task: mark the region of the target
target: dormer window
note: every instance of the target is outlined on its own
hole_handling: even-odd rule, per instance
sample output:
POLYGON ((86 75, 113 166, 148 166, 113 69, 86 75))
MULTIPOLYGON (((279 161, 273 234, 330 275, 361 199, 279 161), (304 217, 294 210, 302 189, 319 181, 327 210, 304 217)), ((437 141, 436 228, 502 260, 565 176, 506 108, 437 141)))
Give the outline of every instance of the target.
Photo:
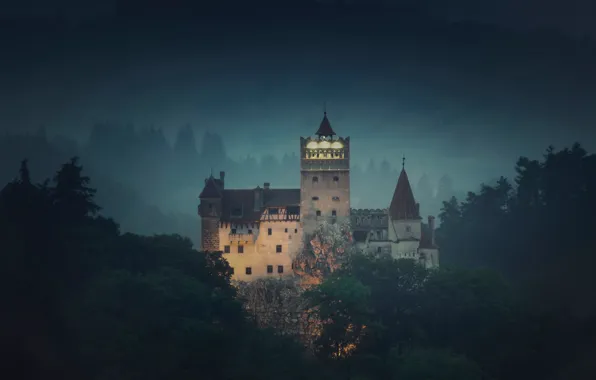
POLYGON ((279 213, 279 209, 277 208, 270 208, 269 210, 269 214, 272 215, 277 215, 279 213))

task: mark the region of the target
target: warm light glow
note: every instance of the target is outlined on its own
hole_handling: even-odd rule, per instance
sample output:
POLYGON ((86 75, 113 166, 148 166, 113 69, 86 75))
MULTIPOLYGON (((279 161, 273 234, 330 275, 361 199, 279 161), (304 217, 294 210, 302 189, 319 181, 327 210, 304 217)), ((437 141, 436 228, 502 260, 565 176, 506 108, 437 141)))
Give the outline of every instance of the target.
POLYGON ((327 141, 322 141, 318 144, 319 148, 321 148, 326 149, 331 147, 331 143, 330 143, 327 141))
POLYGON ((337 141, 331 144, 331 148, 334 149, 339 149, 343 148, 343 144, 341 142, 337 141))
POLYGON ((318 146, 317 142, 314 141, 310 141, 306 146, 307 149, 317 149, 318 147, 318 146))

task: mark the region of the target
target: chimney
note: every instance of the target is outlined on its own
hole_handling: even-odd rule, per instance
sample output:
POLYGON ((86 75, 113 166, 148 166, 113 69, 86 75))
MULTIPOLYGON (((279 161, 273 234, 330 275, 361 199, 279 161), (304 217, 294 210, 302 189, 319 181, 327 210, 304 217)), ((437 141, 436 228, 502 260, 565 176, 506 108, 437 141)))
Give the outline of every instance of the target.
POLYGON ((225 175, 225 171, 220 171, 220 179, 222 183, 222 188, 224 184, 225 175))
POLYGON ((270 183, 269 182, 265 182, 264 184, 264 188, 265 190, 269 190, 270 186, 270 183))
POLYGON ((435 217, 433 216, 428 216, 428 224, 430 235, 431 243, 434 247, 435 243, 435 217))
POLYGON ((253 211, 261 211, 261 210, 263 203, 263 191, 258 185, 254 190, 254 202, 253 211))

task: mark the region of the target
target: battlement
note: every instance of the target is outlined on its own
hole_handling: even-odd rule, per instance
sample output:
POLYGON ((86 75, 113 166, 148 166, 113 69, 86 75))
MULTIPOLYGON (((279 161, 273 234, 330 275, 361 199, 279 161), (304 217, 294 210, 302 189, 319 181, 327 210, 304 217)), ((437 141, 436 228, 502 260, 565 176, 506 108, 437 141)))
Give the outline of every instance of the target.
POLYGON ((356 215, 360 216, 371 215, 380 215, 378 214, 387 215, 388 213, 388 209, 350 209, 350 214, 356 216, 356 215))

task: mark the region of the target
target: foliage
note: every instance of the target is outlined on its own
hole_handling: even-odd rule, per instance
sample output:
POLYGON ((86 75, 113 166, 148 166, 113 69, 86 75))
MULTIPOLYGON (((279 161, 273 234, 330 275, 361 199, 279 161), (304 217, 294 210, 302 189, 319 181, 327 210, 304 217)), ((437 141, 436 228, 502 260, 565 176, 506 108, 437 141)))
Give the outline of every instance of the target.
POLYGON ((293 265, 294 271, 301 279, 303 285, 319 284, 323 278, 331 274, 340 269, 343 264, 349 260, 351 254, 355 251, 349 222, 334 223, 322 222, 317 227, 314 232, 305 236, 305 240, 302 248, 294 260, 293 265))

